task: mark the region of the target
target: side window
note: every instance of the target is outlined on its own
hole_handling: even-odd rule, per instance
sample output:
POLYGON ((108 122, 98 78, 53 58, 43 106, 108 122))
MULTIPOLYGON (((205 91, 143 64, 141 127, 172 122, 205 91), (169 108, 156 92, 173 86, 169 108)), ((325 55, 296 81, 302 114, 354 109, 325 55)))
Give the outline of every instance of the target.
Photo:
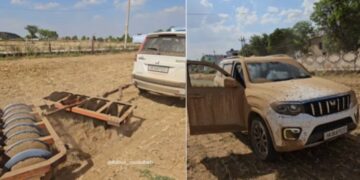
POLYGON ((236 63, 235 66, 235 68, 233 76, 239 83, 243 85, 243 87, 246 87, 244 79, 243 79, 244 77, 243 72, 244 74, 242 67, 240 63, 236 63))
POLYGON ((232 70, 233 64, 231 63, 227 63, 229 64, 224 64, 223 67, 224 70, 230 74, 232 74, 232 70))
POLYGON ((223 74, 217 70, 212 67, 207 66, 203 65, 195 65, 191 64, 193 65, 188 65, 188 69, 189 81, 191 87, 224 87, 223 79, 223 74))
POLYGON ((240 63, 237 63, 235 66, 236 71, 243 77, 243 71, 242 67, 240 63))

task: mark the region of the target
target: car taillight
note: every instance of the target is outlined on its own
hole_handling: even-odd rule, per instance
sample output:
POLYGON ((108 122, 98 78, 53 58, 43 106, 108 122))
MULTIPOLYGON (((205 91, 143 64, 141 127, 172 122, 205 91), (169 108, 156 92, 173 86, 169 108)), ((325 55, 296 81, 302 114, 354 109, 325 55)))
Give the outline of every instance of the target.
POLYGON ((141 45, 140 46, 138 52, 141 52, 143 49, 146 42, 147 42, 147 38, 145 38, 145 39, 141 45))

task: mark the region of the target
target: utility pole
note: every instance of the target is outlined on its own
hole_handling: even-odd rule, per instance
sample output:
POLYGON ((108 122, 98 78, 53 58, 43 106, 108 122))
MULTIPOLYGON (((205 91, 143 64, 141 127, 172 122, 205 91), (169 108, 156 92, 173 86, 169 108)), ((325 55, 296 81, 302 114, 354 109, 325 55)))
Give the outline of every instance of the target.
POLYGON ((127 13, 126 17, 125 30, 124 45, 124 49, 127 49, 127 40, 129 24, 130 12, 131 0, 128 0, 127 13))
POLYGON ((241 36, 239 40, 241 43, 241 48, 243 48, 246 42, 246 40, 244 36, 241 36))

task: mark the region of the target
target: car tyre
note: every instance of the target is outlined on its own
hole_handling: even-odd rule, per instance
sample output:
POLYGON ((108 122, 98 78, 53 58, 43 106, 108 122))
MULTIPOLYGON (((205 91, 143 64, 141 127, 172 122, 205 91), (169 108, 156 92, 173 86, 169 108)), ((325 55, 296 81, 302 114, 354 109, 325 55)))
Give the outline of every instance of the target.
POLYGON ((251 121, 250 132, 250 141, 251 147, 253 151, 257 158, 261 160, 268 161, 272 161, 276 159, 278 154, 274 149, 272 140, 268 130, 261 118, 257 117, 256 117, 251 121))

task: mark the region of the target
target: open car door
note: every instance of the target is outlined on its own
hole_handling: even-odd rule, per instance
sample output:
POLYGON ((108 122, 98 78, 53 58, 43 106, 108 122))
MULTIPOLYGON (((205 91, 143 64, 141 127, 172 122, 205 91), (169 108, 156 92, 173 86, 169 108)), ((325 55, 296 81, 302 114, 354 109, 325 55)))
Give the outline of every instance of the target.
POLYGON ((187 109, 190 131, 190 135, 199 134, 229 132, 233 132, 242 130, 245 128, 244 117, 245 99, 246 101, 244 90, 241 84, 231 77, 231 75, 216 65, 211 63, 196 61, 187 61, 187 109))

